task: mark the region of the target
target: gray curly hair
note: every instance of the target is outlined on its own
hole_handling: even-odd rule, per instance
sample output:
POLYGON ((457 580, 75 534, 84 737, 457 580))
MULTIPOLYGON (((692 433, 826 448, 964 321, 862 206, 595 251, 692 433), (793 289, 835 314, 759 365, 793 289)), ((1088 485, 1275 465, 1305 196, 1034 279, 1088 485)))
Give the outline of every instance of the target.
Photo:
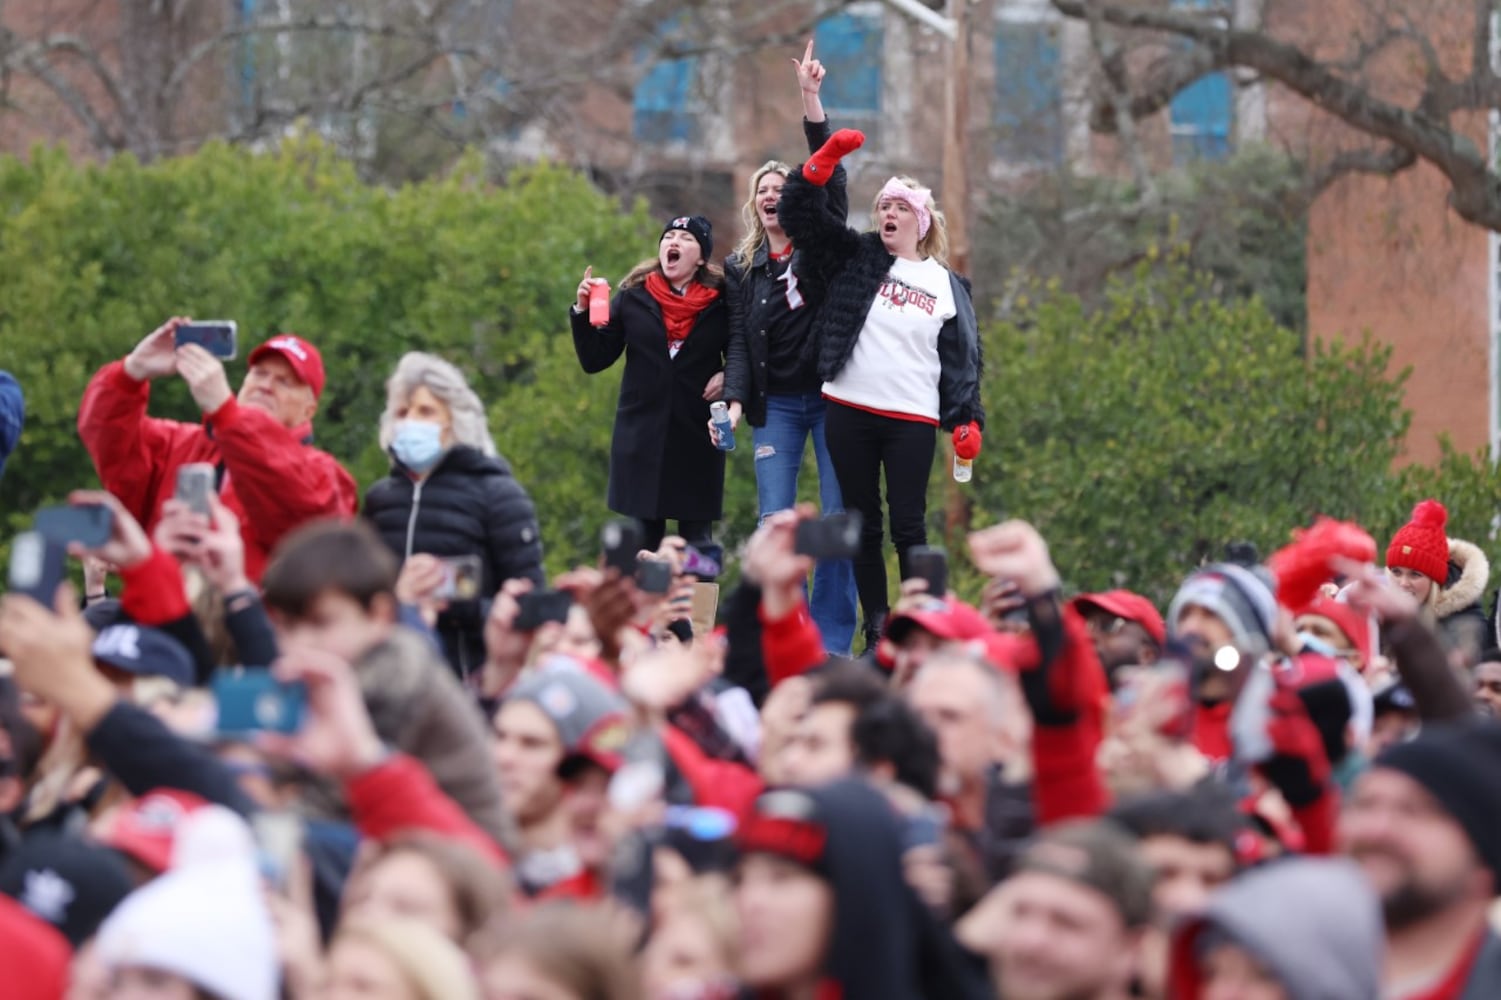
POLYGON ((438 356, 423 352, 409 352, 401 358, 394 372, 387 382, 387 404, 380 421, 379 439, 382 450, 388 450, 395 435, 396 413, 419 387, 425 387, 451 410, 453 443, 472 447, 489 456, 498 454, 488 428, 487 415, 483 405, 459 368, 438 356))

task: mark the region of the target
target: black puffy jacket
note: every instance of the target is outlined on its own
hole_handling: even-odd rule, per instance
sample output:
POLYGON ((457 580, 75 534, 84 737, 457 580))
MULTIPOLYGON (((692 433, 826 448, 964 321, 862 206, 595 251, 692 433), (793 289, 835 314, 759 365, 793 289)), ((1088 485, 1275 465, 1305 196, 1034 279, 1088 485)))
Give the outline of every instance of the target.
POLYGON ((540 586, 544 581, 540 533, 534 503, 503 457, 485 455, 473 447, 455 446, 425 480, 416 480, 397 462, 390 475, 374 484, 365 495, 363 514, 391 550, 401 559, 420 552, 443 557, 478 555, 483 565, 483 601, 454 607, 439 618, 438 629, 449 662, 464 676, 484 662, 483 621, 490 598, 505 580, 526 577, 540 586))

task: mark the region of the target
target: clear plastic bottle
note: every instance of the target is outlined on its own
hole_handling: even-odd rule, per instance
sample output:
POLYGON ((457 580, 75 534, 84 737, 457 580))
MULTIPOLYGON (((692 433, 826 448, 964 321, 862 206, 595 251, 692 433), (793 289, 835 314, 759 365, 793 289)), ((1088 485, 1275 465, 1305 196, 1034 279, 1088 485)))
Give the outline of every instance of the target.
POLYGON ((953 465, 953 477, 956 482, 961 483, 967 483, 971 481, 973 460, 965 459, 955 455, 953 465))
POLYGON ((711 419, 719 435, 718 448, 723 451, 733 451, 735 447, 734 430, 728 414, 728 405, 722 401, 712 402, 710 407, 711 419))

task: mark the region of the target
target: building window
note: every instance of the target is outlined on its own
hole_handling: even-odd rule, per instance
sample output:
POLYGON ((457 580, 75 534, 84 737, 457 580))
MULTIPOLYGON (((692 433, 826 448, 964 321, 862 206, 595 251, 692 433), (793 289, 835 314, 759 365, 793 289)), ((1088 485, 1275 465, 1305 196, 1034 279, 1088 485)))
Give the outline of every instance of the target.
POLYGON ((1059 23, 1047 20, 1003 20, 997 24, 994 42, 996 156, 1010 163, 1061 163, 1063 158, 1063 127, 1059 23))
MULTIPOLYGON (((698 137, 699 125, 697 114, 693 107, 694 90, 698 67, 697 56, 673 59, 658 59, 641 79, 635 91, 633 110, 633 134, 638 140, 660 143, 682 143, 692 141, 698 137)), ((663 38, 671 37, 677 27, 676 18, 663 25, 656 45, 643 48, 637 55, 638 63, 644 63, 656 57, 663 38)))
POLYGON ((873 118, 879 115, 881 103, 883 49, 883 31, 879 6, 861 3, 820 21, 815 32, 815 55, 825 66, 828 74, 821 92, 822 102, 829 113, 844 119, 873 118))
MULTIPOLYGON (((1219 160, 1229 155, 1234 103, 1232 83, 1228 72, 1217 72, 1202 77, 1176 95, 1171 101, 1169 113, 1175 163, 1181 165, 1198 160, 1219 160)), ((1204 10, 1212 6, 1211 0, 1173 0, 1173 7, 1189 10, 1204 10)))

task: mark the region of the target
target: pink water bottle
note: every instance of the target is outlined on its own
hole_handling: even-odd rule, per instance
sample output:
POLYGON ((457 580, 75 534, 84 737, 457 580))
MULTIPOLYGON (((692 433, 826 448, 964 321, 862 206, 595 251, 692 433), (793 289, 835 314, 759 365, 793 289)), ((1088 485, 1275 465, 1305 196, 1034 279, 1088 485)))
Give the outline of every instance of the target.
POLYGON ((601 279, 595 279, 590 286, 589 297, 589 323, 595 327, 603 327, 608 325, 610 320, 610 289, 608 283, 601 279))

